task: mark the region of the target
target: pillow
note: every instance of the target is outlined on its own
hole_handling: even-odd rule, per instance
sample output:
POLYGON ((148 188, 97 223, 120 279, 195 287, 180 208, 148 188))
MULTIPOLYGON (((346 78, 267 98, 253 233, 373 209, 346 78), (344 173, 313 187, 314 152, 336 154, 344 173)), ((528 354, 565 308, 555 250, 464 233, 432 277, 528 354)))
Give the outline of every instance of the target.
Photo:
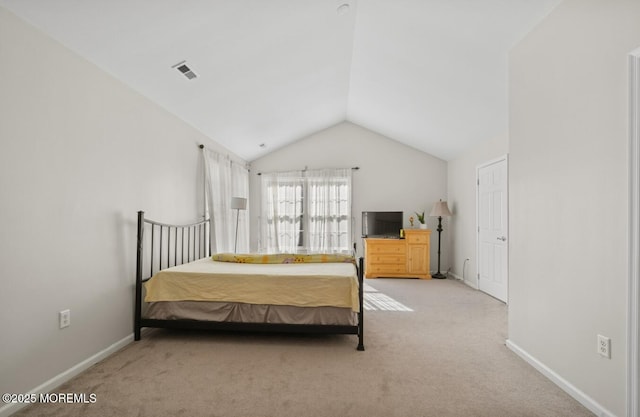
POLYGON ((355 259, 352 255, 336 254, 244 254, 222 253, 212 255, 212 260, 222 262, 261 264, 278 264, 301 263, 355 263, 355 259))

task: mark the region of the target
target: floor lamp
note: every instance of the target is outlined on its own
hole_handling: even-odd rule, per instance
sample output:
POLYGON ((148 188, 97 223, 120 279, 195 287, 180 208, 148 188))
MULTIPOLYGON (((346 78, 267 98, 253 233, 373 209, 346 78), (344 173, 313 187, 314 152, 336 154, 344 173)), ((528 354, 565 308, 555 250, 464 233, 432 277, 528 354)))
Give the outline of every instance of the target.
POLYGON ((440 266, 441 244, 442 221, 442 217, 448 217, 452 215, 447 205, 447 202, 441 200, 435 204, 430 213, 430 217, 438 217, 438 225, 437 229, 438 233, 438 268, 437 273, 432 275, 432 278, 441 279, 446 278, 446 276, 440 272, 440 266))
POLYGON ((246 208, 247 199, 240 197, 232 197, 231 204, 231 210, 237 210, 237 217, 235 235, 234 253, 238 252, 237 251, 238 226, 239 224, 239 210, 245 210, 246 208))

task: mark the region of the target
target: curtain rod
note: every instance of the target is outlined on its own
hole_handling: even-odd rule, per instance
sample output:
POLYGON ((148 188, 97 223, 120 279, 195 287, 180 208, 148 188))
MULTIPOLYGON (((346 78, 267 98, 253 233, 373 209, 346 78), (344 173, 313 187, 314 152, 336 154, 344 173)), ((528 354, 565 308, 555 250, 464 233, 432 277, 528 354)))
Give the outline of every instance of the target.
MULTIPOLYGON (((357 166, 350 169, 354 170, 358 170, 361 168, 357 166)), ((304 169, 300 170, 302 172, 306 172, 308 169, 306 166, 304 169)), ((262 175, 262 172, 258 172, 257 175, 262 175)), ((289 172, 287 171, 279 171, 282 172, 289 172)), ((333 169, 331 168, 326 168, 329 169, 333 169)))
MULTIPOLYGON (((215 150, 212 150, 207 148, 209 151, 225 157, 230 161, 237 164, 242 165, 250 171, 250 163, 249 163, 245 161, 241 161, 235 160, 237 159, 233 157, 228 154, 223 154, 215 150)), ((199 143, 198 148, 203 150, 205 149, 205 145, 204 144, 200 144, 199 143)))

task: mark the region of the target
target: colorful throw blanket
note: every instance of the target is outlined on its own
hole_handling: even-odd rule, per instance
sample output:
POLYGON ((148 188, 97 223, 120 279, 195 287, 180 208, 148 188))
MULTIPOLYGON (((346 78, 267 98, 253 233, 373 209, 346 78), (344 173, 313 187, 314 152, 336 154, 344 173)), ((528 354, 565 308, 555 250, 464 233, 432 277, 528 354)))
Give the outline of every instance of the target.
POLYGON ((222 262, 257 264, 280 264, 303 263, 351 263, 355 264, 355 259, 353 256, 340 254, 244 254, 222 253, 212 255, 212 260, 222 262))

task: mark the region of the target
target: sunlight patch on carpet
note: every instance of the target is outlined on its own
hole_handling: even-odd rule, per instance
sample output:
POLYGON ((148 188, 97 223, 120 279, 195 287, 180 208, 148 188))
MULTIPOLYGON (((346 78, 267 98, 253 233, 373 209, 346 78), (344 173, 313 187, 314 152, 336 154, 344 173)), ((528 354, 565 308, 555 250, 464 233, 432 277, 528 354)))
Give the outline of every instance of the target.
POLYGON ((364 284, 364 309, 372 311, 399 311, 412 312, 413 310, 399 302, 375 289, 367 284, 364 284))

